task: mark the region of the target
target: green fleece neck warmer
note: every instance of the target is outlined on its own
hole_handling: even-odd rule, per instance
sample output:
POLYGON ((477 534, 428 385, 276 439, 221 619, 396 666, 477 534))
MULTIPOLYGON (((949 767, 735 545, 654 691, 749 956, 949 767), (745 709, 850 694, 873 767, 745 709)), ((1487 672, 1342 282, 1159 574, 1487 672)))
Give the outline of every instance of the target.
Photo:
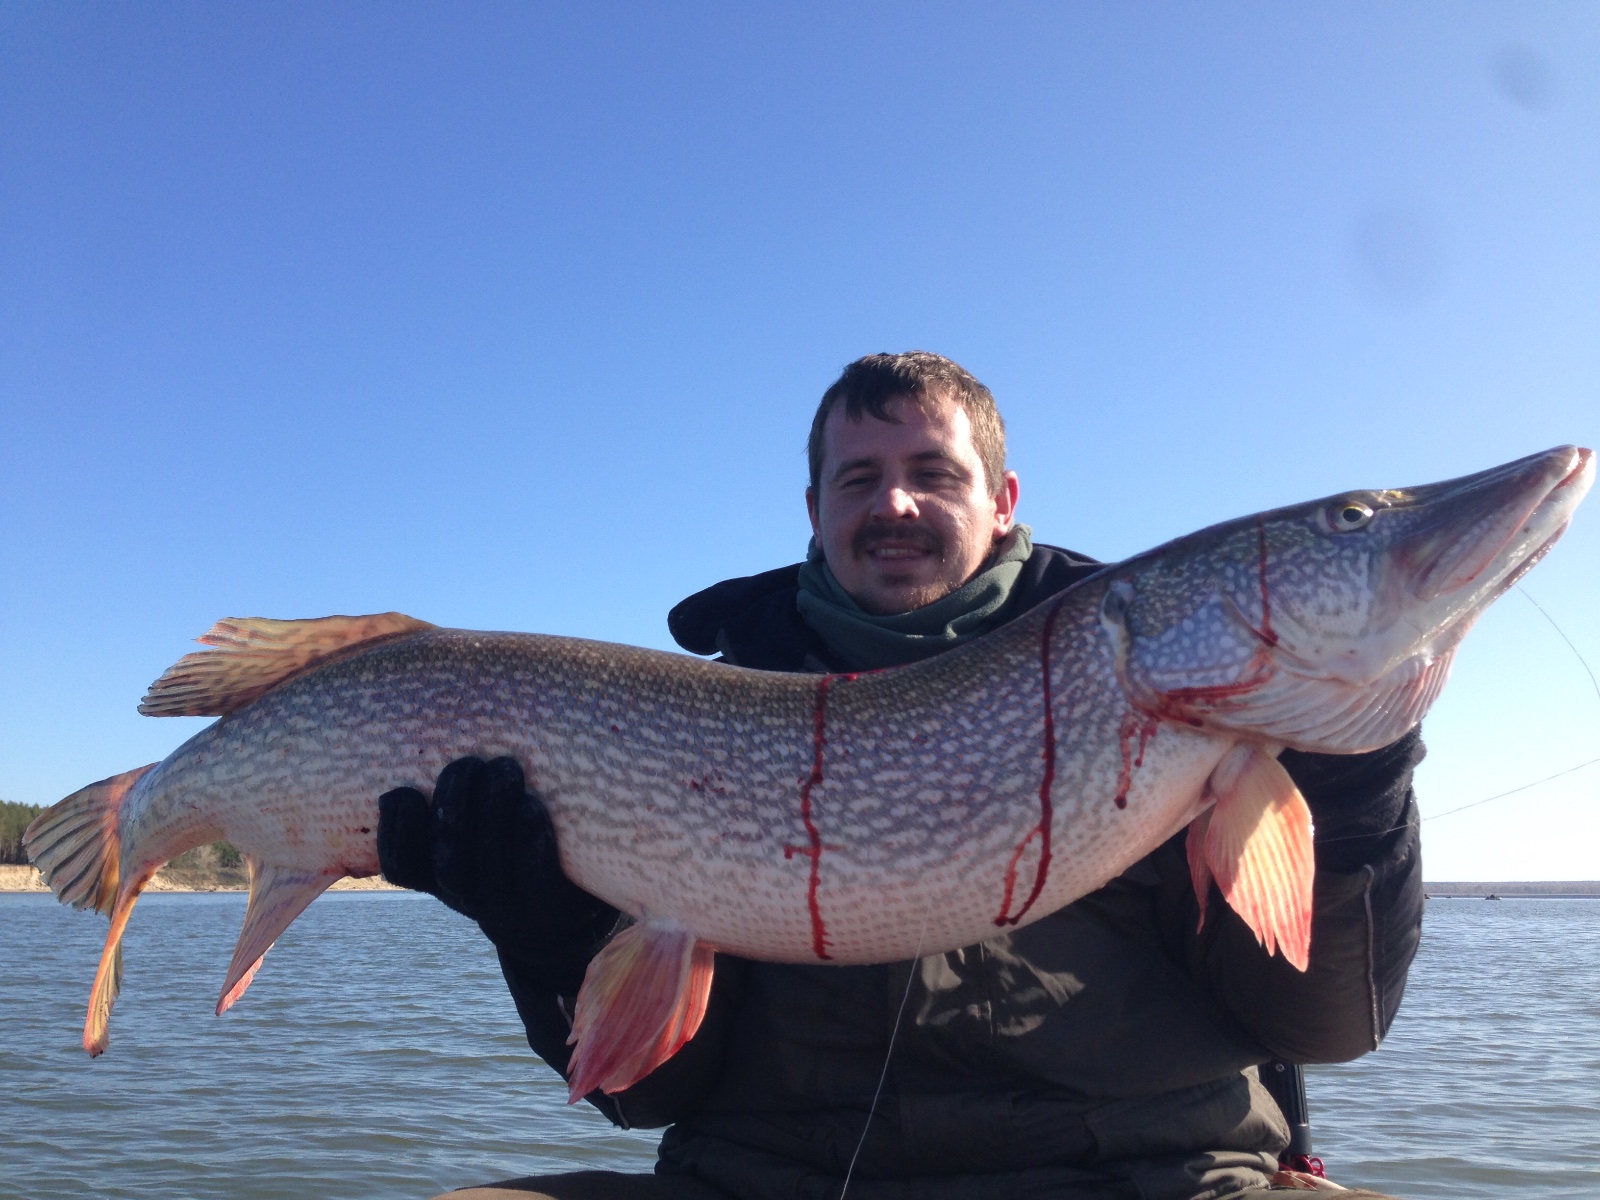
POLYGON ((848 669, 869 670, 914 662, 953 647, 985 632, 1010 596, 1024 563, 1032 552, 1031 527, 1019 524, 1004 538, 989 566, 955 591, 929 605, 904 614, 878 615, 868 614, 842 589, 813 539, 799 574, 798 611, 848 669))

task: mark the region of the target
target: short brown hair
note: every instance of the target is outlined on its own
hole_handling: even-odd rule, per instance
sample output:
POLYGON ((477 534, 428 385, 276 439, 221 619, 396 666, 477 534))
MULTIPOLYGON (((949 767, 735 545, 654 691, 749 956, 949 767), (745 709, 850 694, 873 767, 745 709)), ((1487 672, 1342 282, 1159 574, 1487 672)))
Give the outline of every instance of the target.
POLYGON ((807 447, 811 488, 818 489, 822 470, 824 425, 834 408, 842 401, 846 417, 857 422, 865 415, 890 423, 896 423, 887 406, 899 396, 919 401, 951 400, 966 412, 971 426, 973 443, 984 469, 986 488, 991 495, 999 491, 1005 470, 1006 454, 1004 424, 991 391, 955 361, 927 351, 910 351, 898 354, 881 353, 864 356, 846 365, 838 379, 825 391, 812 422, 807 447))

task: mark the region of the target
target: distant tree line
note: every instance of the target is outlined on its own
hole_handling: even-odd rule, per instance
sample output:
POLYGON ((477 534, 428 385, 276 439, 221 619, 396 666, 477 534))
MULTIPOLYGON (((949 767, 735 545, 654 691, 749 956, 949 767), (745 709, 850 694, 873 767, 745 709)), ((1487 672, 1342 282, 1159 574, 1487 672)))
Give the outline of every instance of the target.
MULTIPOLYGON (((0 864, 25 864, 29 861, 22 845, 23 835, 28 826, 43 810, 42 806, 0 801, 0 864)), ((237 848, 224 840, 213 844, 209 858, 210 862, 223 869, 236 869, 242 865, 242 857, 237 848)), ((199 859, 196 850, 188 853, 189 859, 199 859)))
POLYGON ((27 827, 42 810, 42 806, 0 801, 0 864, 24 864, 28 861, 22 846, 22 836, 27 827))

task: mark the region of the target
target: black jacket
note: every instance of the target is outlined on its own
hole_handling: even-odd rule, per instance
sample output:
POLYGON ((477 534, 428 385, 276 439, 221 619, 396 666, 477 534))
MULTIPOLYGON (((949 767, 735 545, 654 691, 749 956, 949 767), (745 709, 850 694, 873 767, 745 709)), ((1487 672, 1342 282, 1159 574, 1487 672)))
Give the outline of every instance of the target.
MULTIPOLYGON (((1411 773, 1423 750, 1415 731, 1386 749, 1352 757, 1285 752, 1281 760, 1306 797, 1316 823, 1317 875, 1310 970, 1303 975, 1262 951, 1241 921, 1215 895, 1202 933, 1180 835, 1101 890, 1024 929, 915 963, 864 967, 776 965, 719 956, 708 1016, 693 1041, 646 1080, 598 1104, 615 1121, 636 1126, 669 1124, 657 1170, 692 1173, 747 1200, 833 1196, 859 1146, 851 1194, 866 1200, 1016 1195, 1198 1199, 1263 1184, 1288 1136, 1280 1113, 1255 1080, 1253 1066, 1273 1056, 1301 1062, 1344 1061, 1374 1048, 1394 1016, 1420 931, 1422 890, 1411 773)), ((831 670, 827 649, 795 609, 796 565, 707 588, 673 609, 669 627, 684 648, 751 667, 796 671, 831 670)), ((1037 546, 999 619, 1008 620, 1098 569, 1095 563, 1054 547, 1037 546)), ((534 1049, 560 1070, 568 1060, 558 1002, 504 964, 534 1049)))

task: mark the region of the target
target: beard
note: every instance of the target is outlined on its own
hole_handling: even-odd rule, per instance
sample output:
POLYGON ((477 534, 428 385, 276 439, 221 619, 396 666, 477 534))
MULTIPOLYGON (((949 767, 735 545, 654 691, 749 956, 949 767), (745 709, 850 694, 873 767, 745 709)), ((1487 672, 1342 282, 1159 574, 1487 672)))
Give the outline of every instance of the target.
POLYGON ((881 616, 909 612, 935 602, 953 590, 952 582, 942 577, 943 571, 935 571, 936 578, 915 584, 910 581, 926 571, 930 560, 942 565, 947 561, 946 542, 936 531, 924 525, 899 522, 872 522, 857 530, 851 540, 852 554, 859 561, 867 560, 874 550, 885 545, 909 548, 928 554, 928 559, 914 558, 898 563, 893 560, 874 564, 874 574, 880 574, 894 591, 893 600, 880 596, 867 600, 857 595, 856 600, 867 611, 881 616))

